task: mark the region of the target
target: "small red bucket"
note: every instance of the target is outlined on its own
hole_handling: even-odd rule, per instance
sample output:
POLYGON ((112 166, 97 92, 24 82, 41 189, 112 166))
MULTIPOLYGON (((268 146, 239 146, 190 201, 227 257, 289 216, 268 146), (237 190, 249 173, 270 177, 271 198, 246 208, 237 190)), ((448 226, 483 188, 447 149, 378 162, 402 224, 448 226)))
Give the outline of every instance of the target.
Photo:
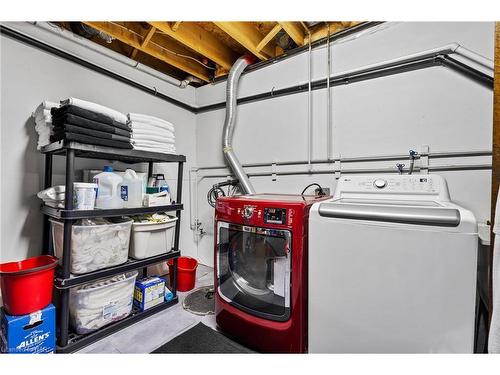
MULTIPOLYGON (((182 256, 178 258, 177 277, 177 291, 185 292, 190 290, 194 288, 195 284, 196 274, 196 270, 198 263, 196 259, 189 257, 184 257, 182 256)), ((169 271, 170 285, 173 285, 173 266, 174 260, 170 258, 167 262, 169 267, 169 271)))
POLYGON ((25 315, 43 309, 51 303, 55 268, 58 263, 58 259, 48 255, 43 255, 16 262, 12 262, 0 264, 0 281, 2 297, 4 306, 8 314, 13 315, 25 315))

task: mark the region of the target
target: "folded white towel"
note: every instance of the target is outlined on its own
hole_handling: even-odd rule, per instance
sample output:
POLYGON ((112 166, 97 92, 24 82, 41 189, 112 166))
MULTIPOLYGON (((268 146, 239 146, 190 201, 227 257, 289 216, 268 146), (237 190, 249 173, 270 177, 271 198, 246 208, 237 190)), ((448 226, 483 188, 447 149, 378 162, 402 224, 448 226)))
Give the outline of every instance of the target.
POLYGON ((142 114, 132 113, 128 113, 128 118, 133 125, 134 123, 141 124, 148 124, 153 125, 164 128, 173 132, 175 131, 175 129, 174 125, 167 121, 156 117, 142 114))
POLYGON ((167 140, 163 141, 151 140, 152 139, 146 140, 142 140, 132 139, 131 142, 133 144, 147 146, 158 147, 171 146, 175 146, 175 140, 167 140))
POLYGON ((160 143, 164 143, 175 144, 175 138, 169 137, 165 137, 154 135, 132 135, 131 138, 132 141, 139 142, 146 141, 146 142, 150 141, 160 143))
POLYGON ((148 127, 138 127, 140 128, 134 127, 132 129, 132 134, 141 135, 152 135, 163 136, 173 138, 175 138, 175 134, 173 132, 157 127, 152 126, 148 127))
POLYGON ((120 112, 105 106, 95 103, 76 98, 71 97, 67 99, 60 102, 63 105, 68 104, 72 105, 91 111, 106 115, 112 118, 116 121, 124 124, 127 123, 127 116, 120 112))
POLYGON ((131 129, 157 129, 167 131, 175 134, 175 130, 170 127, 161 125, 162 124, 150 123, 133 121, 129 121, 128 124, 129 125, 131 129))
POLYGON ((164 153, 169 154, 174 154, 177 152, 176 151, 175 147, 166 147, 162 148, 158 147, 138 146, 134 145, 134 149, 152 152, 164 153))

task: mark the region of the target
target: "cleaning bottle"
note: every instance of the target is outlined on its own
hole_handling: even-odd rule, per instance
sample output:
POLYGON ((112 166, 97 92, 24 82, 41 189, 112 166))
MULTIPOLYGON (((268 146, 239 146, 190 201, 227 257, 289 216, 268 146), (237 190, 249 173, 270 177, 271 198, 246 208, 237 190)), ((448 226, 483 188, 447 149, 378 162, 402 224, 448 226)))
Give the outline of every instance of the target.
POLYGON ((95 207, 101 209, 108 209, 123 208, 124 205, 120 195, 120 185, 124 178, 113 172, 113 168, 110 166, 105 166, 102 172, 98 174, 94 177, 94 181, 98 186, 95 207))
POLYGON ((124 201, 124 207, 129 208, 138 207, 142 207, 143 193, 143 182, 141 178, 137 176, 136 172, 131 169, 126 169, 125 173, 123 177, 123 181, 120 186, 121 199, 124 201))

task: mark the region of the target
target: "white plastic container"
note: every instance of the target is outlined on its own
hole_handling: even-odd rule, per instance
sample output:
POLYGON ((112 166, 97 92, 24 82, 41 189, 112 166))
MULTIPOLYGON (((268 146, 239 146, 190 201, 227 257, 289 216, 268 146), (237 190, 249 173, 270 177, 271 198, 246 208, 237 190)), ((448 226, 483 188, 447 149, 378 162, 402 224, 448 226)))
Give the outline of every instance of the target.
POLYGON ((103 279, 77 287, 71 289, 69 301, 70 321, 72 326, 78 334, 85 334, 96 330, 106 325, 124 318, 128 316, 132 310, 134 287, 138 272, 134 271, 129 273, 115 276, 111 278, 103 279))
POLYGON ((97 188, 99 186, 95 183, 91 183, 75 182, 74 185, 73 203, 74 209, 79 210, 93 210, 95 206, 96 194, 97 188))
POLYGON ((123 176, 123 180, 120 186, 121 198, 124 202, 124 207, 129 208, 142 207, 143 193, 143 182, 142 178, 138 177, 135 171, 131 169, 127 169, 123 176))
POLYGON ((132 225, 132 232, 130 250, 129 255, 133 258, 138 259, 142 259, 170 252, 173 246, 174 233, 177 217, 173 217, 162 223, 146 223, 134 222, 132 225))
POLYGON ((123 208, 125 202, 121 199, 120 186, 124 178, 113 172, 113 168, 109 166, 105 166, 104 171, 94 176, 94 181, 98 186, 96 201, 95 206, 100 209, 108 209, 123 208))
MULTIPOLYGON (((128 259, 130 236, 132 224, 131 219, 118 223, 98 225, 72 225, 72 231, 70 272, 74 274, 83 274, 108 267, 125 263, 128 259)), ((55 255, 61 260, 63 252, 63 239, 64 223, 50 219, 52 226, 52 236, 54 244, 55 255)))

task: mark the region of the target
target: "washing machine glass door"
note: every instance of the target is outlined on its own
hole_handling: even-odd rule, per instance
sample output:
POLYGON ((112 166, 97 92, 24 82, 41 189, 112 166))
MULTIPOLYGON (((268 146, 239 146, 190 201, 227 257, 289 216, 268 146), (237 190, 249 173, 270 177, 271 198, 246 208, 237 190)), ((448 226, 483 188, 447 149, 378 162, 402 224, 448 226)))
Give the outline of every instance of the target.
POLYGON ((217 268, 218 292, 223 299, 242 310, 257 316, 272 320, 281 321, 288 320, 290 313, 290 277, 291 255, 291 235, 290 231, 269 229, 250 226, 245 226, 218 222, 217 268))

